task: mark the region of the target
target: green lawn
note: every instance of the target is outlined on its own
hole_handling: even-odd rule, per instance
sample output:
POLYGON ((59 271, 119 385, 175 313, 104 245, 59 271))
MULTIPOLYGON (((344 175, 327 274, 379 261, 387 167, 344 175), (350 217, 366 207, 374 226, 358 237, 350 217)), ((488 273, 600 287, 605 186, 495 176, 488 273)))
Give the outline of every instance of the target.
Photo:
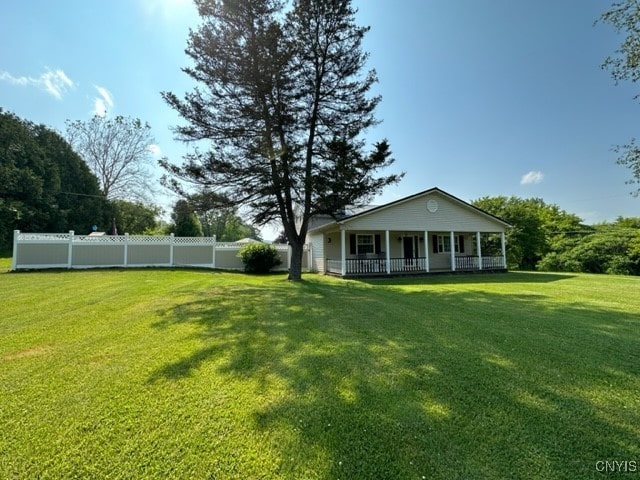
POLYGON ((193 270, 122 270, 21 273, 4 273, 10 264, 5 258, 0 265, 0 478, 192 478, 243 479, 602 478, 595 465, 599 461, 635 461, 640 471, 640 278, 605 276, 534 274, 462 275, 398 280, 346 281, 309 274, 302 283, 288 283, 282 275, 261 277, 193 270))

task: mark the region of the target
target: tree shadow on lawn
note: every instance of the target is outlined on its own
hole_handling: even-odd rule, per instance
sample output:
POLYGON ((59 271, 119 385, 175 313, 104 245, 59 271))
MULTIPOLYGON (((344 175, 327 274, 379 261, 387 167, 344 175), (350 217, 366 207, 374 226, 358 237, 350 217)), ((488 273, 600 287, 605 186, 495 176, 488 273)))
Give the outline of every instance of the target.
POLYGON ((150 383, 187 378, 207 362, 216 362, 218 372, 232 382, 253 381, 258 386, 249 397, 236 399, 250 407, 256 430, 282 439, 276 450, 281 462, 278 472, 264 472, 284 478, 583 478, 600 475, 595 469, 596 461, 640 458, 640 405, 636 393, 640 385, 640 348, 637 314, 553 304, 538 298, 524 298, 477 291, 458 293, 400 292, 372 284, 307 281, 252 287, 230 287, 211 291, 208 296, 164 312, 156 328, 171 329, 182 323, 196 323, 202 347, 156 371, 149 379, 150 383), (273 386, 273 379, 285 384, 285 396, 273 386))
POLYGON ((563 273, 552 273, 515 271, 492 273, 491 272, 462 272, 456 273, 446 272, 431 274, 411 276, 402 276, 386 278, 382 277, 365 278, 357 279, 360 282, 371 285, 405 285, 428 284, 485 284, 540 283, 549 283, 574 278, 575 275, 563 273))

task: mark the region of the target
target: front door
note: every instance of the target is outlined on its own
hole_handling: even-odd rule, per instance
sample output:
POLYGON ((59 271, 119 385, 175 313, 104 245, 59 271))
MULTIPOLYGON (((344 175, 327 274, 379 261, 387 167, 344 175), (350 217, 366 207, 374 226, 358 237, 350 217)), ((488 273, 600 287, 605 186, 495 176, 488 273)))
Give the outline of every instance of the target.
POLYGON ((403 248, 405 263, 405 265, 412 265, 415 255, 414 248, 414 237, 409 237, 405 236, 403 239, 403 248))

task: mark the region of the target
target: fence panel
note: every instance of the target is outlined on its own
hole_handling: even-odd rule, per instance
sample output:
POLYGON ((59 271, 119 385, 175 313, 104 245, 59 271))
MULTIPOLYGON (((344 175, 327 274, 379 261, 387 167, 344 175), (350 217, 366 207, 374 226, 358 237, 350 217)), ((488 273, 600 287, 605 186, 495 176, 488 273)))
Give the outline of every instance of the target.
MULTIPOLYGON (((131 235, 109 236, 75 235, 73 231, 66 234, 34 234, 15 231, 12 265, 12 270, 58 268, 131 267, 165 267, 192 266, 236 270, 241 270, 245 267, 237 255, 243 243, 217 242, 214 237, 184 237, 131 235)), ((290 249, 288 245, 274 245, 282 264, 276 270, 287 271, 290 264, 290 249)), ((303 259, 303 269, 308 271, 310 251, 305 244, 303 259)))
POLYGON ((128 248, 128 257, 127 265, 133 267, 139 267, 151 265, 160 265, 171 266, 171 247, 169 243, 164 244, 153 244, 133 243, 130 241, 128 248))
POLYGON ((214 266, 214 255, 213 251, 214 245, 186 245, 174 244, 173 263, 174 266, 197 266, 213 268, 214 266))

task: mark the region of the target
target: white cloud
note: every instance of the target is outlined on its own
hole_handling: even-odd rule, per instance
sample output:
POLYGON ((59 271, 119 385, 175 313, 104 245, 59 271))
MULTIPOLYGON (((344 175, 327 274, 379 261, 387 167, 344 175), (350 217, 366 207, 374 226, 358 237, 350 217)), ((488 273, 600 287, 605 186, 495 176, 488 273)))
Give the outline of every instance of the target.
POLYGON ((5 81, 11 84, 21 86, 33 86, 42 90, 51 95, 57 99, 61 99, 67 90, 74 87, 74 83, 66 74, 62 69, 51 70, 48 66, 45 70, 38 78, 21 76, 17 77, 5 71, 0 71, 0 80, 5 81))
POLYGON ((523 185, 538 184, 542 182, 544 178, 544 174, 540 171, 530 171, 522 176, 521 179, 520 184, 523 185))
POLYGON ((94 99, 94 105, 93 114, 99 116, 105 116, 108 110, 113 107, 114 103, 112 93, 104 87, 94 85, 94 86, 98 92, 99 96, 94 99))
POLYGON ((149 145, 148 145, 147 149, 154 157, 158 158, 161 156, 162 152, 160 147, 156 144, 151 144, 149 145))

